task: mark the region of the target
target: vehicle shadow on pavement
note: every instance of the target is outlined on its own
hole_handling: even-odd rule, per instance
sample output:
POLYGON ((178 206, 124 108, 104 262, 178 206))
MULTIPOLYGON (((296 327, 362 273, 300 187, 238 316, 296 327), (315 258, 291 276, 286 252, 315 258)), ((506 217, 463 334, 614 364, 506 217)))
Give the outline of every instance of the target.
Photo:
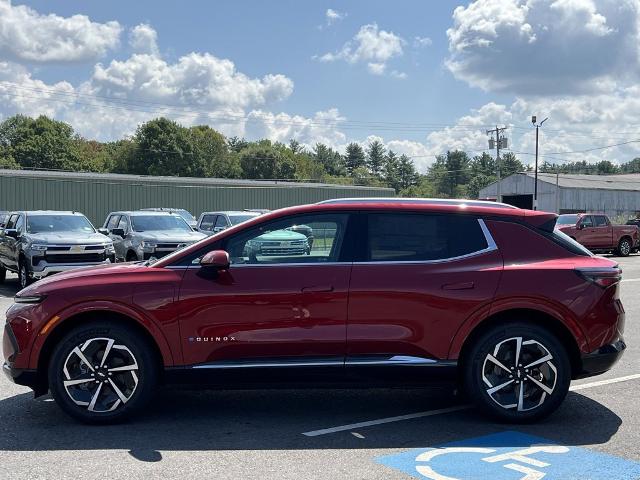
POLYGON ((31 394, 19 394, 0 401, 0 417, 3 421, 0 433, 0 450, 11 451, 99 450, 110 449, 126 450, 137 460, 151 462, 162 461, 162 451, 273 450, 411 448, 436 446, 447 442, 513 430, 544 438, 568 446, 604 444, 616 433, 622 421, 615 413, 599 403, 578 393, 570 393, 560 410, 544 421, 531 425, 513 425, 494 423, 473 409, 373 426, 313 437, 302 435, 308 431, 451 406, 457 402, 448 392, 436 389, 405 390, 401 389, 351 390, 188 391, 166 389, 159 392, 151 406, 129 423, 106 426, 88 426, 77 423, 62 413, 50 398, 33 400, 31 394))

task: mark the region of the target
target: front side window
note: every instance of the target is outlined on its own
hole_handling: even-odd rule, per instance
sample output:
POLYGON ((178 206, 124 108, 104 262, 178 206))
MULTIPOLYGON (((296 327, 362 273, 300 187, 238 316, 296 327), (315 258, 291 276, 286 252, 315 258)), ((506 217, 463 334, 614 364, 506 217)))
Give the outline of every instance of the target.
POLYGON ((227 221, 224 215, 219 215, 217 219, 215 224, 215 228, 225 228, 228 226, 227 221))
POLYGON ((152 231, 165 231, 169 230, 174 231, 182 231, 189 232, 193 230, 191 228, 182 217, 175 215, 136 215, 131 217, 132 229, 137 232, 152 231))
POLYGON ((18 216, 18 215, 13 214, 15 215, 10 216, 5 228, 8 230, 14 229, 18 216))
POLYGON ((72 232, 95 233, 95 229, 86 217, 79 215, 29 215, 27 219, 27 232, 34 234, 39 233, 62 232, 72 232))
POLYGON ((203 215, 202 219, 200 223, 200 229, 203 230, 212 232, 216 217, 215 215, 203 215))
POLYGON ((16 221, 15 227, 14 228, 20 233, 22 233, 24 226, 24 217, 21 215, 19 215, 16 221))
POLYGON ((369 261, 380 262, 431 261, 455 258, 485 250, 488 246, 487 240, 477 218, 463 215, 435 215, 406 213, 370 214, 368 218, 368 249, 367 256, 369 261))
POLYGON ((110 231, 117 227, 120 217, 119 215, 112 215, 108 220, 106 228, 110 231))
POLYGON ((243 222, 250 220, 258 216, 259 215, 253 214, 248 214, 244 215, 229 215, 229 219, 232 225, 236 225, 243 222))
POLYGON ((586 227, 593 227, 593 221, 591 216, 583 216, 581 220, 581 224, 583 228, 586 227))
POLYGON ((292 217, 249 229, 234 236, 225 245, 233 264, 267 265, 271 264, 304 263, 319 263, 336 262, 339 258, 347 222, 348 214, 320 214, 316 215, 303 215, 292 217), (313 236, 309 237, 294 230, 300 225, 304 225, 313 231, 313 236))
POLYGON ((128 221, 126 216, 124 214, 120 219, 118 223, 117 228, 121 229, 126 233, 128 230, 128 221))
POLYGON ((606 217, 601 215, 598 215, 594 217, 595 219, 595 226, 598 227, 604 227, 608 226, 607 218, 606 217))

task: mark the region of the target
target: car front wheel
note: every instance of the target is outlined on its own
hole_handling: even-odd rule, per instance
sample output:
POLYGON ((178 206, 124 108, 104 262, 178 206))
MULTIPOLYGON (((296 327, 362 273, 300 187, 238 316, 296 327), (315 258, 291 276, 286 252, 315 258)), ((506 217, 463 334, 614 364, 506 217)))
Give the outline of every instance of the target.
POLYGON ((63 411, 82 422, 99 424, 114 423, 124 420, 143 407, 150 399, 157 383, 158 369, 150 347, 145 338, 140 335, 136 329, 110 321, 102 321, 87 324, 72 330, 65 335, 55 348, 49 365, 48 378, 52 396, 63 411))
POLYGON ((480 408, 499 420, 516 423, 532 422, 547 416, 557 409, 564 399, 568 391, 571 379, 571 367, 566 350, 553 334, 538 325, 516 322, 492 327, 482 334, 474 343, 464 363, 466 369, 464 373, 467 392, 480 408))
POLYGON ((19 266, 19 270, 18 272, 20 288, 23 289, 33 283, 33 279, 30 277, 30 273, 27 264, 26 260, 21 260, 19 266))

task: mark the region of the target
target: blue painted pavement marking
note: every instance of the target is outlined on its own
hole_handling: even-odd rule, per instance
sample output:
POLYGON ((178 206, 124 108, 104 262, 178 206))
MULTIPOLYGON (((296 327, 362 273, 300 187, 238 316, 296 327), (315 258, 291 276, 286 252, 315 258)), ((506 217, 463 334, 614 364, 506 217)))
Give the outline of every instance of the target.
POLYGON ((416 478, 438 480, 468 480, 479 479, 506 480, 539 480, 545 478, 567 480, 623 480, 640 479, 640 463, 579 447, 559 445, 546 439, 512 431, 499 433, 445 444, 434 448, 414 449, 396 454, 381 456, 376 459, 379 463, 401 471, 416 478))

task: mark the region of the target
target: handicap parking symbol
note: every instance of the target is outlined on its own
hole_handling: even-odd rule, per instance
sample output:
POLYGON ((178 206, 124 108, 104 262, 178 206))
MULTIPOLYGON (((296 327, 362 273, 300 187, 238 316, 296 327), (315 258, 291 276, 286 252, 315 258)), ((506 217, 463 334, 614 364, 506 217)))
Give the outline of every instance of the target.
POLYGON ((379 463, 404 472, 416 478, 436 480, 470 480, 490 478, 494 480, 539 480, 544 479, 619 480, 640 479, 640 463, 578 447, 558 445, 546 439, 517 432, 508 431, 495 434, 449 443, 433 448, 411 450, 392 455, 381 456, 376 459, 379 463))

